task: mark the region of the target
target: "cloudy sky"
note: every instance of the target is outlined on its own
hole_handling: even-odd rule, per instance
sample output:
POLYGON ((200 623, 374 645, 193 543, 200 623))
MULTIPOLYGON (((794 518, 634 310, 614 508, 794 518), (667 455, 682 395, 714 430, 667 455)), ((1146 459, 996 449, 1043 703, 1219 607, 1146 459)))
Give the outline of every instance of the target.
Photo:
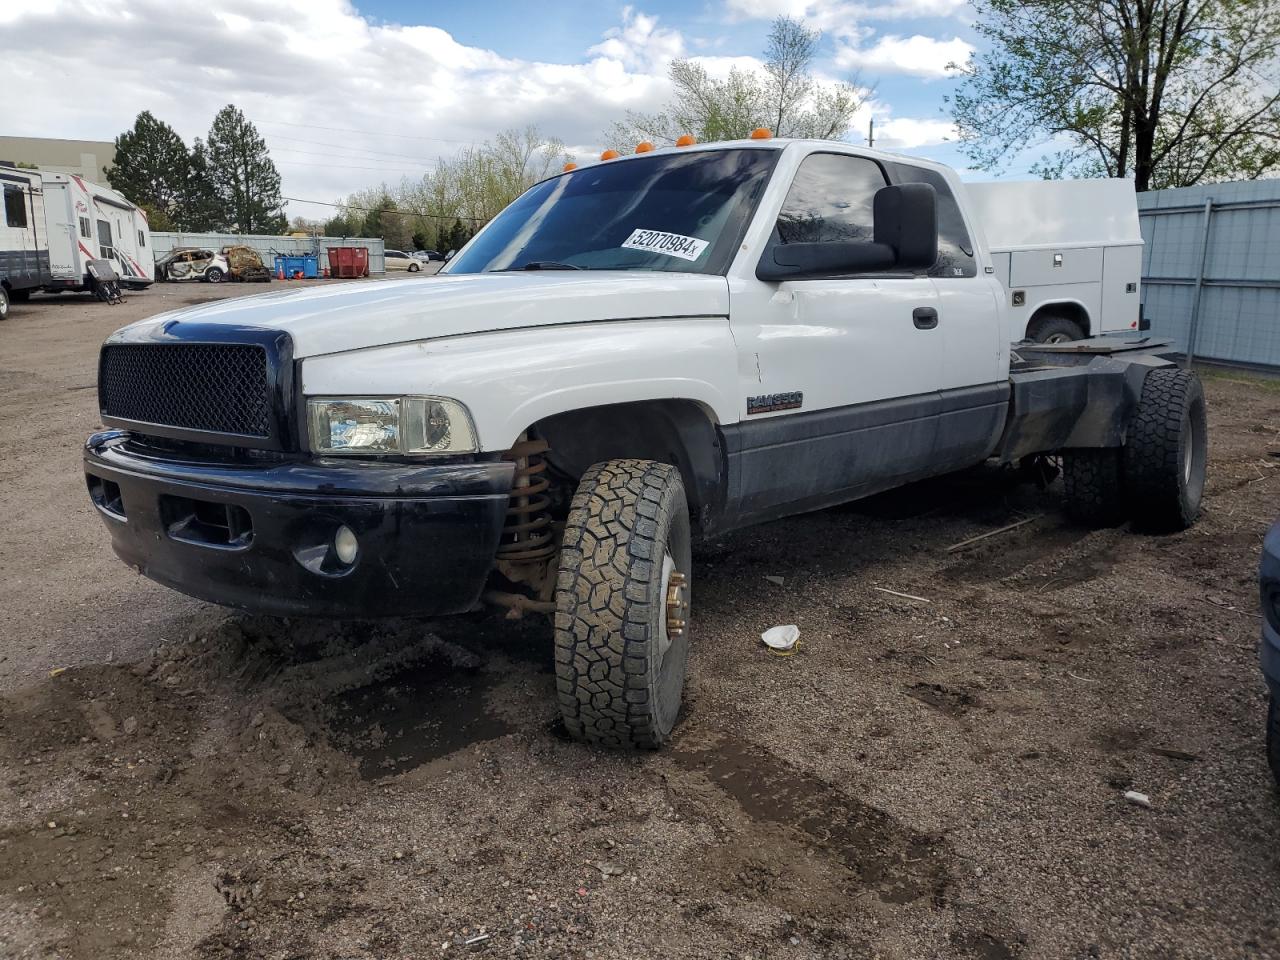
POLYGON ((966 0, 639 0, 633 4, 556 2, 411 2, 407 0, 119 0, 45 0, 33 4, 0 2, 0 27, 6 51, 0 61, 0 86, 5 92, 0 134, 111 140, 144 108, 173 125, 188 142, 205 134, 218 107, 233 101, 259 126, 282 176, 289 214, 322 218, 329 210, 300 200, 332 201, 356 188, 420 176, 467 143, 486 139, 501 128, 533 123, 583 156, 599 152, 601 132, 628 110, 657 110, 667 98, 666 66, 674 56, 699 57, 713 73, 757 62, 773 17, 786 12, 824 30, 818 73, 840 80, 856 74, 876 90, 869 110, 856 120, 849 139, 864 143, 868 118, 876 118, 877 145, 964 165, 954 145, 942 98, 954 87, 945 65, 966 57, 974 40, 966 0))

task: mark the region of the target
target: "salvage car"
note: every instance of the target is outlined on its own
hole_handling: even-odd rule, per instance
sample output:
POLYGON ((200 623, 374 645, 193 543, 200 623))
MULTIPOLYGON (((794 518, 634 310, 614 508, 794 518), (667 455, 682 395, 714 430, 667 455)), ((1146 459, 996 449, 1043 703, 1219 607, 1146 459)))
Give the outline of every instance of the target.
POLYGON ((397 271, 420 272, 423 268, 425 261, 398 250, 386 249, 384 253, 385 268, 387 272, 397 271))
POLYGON ((263 614, 347 618, 453 615, 490 602, 517 616, 539 612, 552 618, 557 697, 566 730, 577 739, 615 747, 660 748, 676 730, 695 620, 693 541, 981 464, 1060 458, 1066 506, 1079 522, 1175 531, 1197 520, 1206 476, 1206 404, 1198 378, 1169 360, 1167 344, 1134 336, 1012 347, 1006 295, 960 177, 944 165, 836 142, 773 140, 765 132, 744 141, 655 150, 569 169, 528 189, 468 242, 437 277, 394 284, 351 284, 181 309, 124 327, 100 351, 99 404, 106 430, 89 437, 83 456, 88 491, 120 558, 149 578, 201 599, 263 614))
POLYGON ((198 280, 214 283, 223 282, 230 274, 230 266, 226 257, 211 250, 198 248, 184 248, 174 250, 157 261, 155 267, 155 280, 160 281, 185 281, 198 280))
POLYGON ((264 264, 258 251, 247 245, 227 245, 220 250, 220 254, 228 263, 228 275, 234 282, 269 282, 272 278, 271 272, 264 264))

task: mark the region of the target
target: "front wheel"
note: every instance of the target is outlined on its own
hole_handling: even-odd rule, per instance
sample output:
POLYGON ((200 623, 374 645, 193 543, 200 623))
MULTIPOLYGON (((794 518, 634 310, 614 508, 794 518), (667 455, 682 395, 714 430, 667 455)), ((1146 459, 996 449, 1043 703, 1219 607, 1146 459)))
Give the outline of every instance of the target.
POLYGON ((585 473, 573 498, 564 533, 556 587, 555 650, 558 699, 567 731, 578 740, 611 747, 657 749, 669 740, 680 712, 690 639, 691 537, 687 502, 679 472, 674 466, 645 460, 621 459, 596 464, 585 473))
POLYGON ((1206 475, 1207 453, 1207 420, 1203 388, 1195 373, 1175 368, 1150 370, 1144 381, 1138 406, 1130 423, 1125 448, 1125 490, 1131 515, 1139 526, 1158 531, 1174 531, 1189 528, 1199 516, 1206 475))
POLYGON ((420 268, 416 263, 408 265, 408 272, 419 272, 420 268))
POLYGON ((9 301, 8 292, 2 287, 0 287, 0 321, 7 319, 9 312, 9 301))
POLYGON ((217 267, 209 267, 204 274, 206 280, 210 283, 222 283, 225 277, 223 271, 217 267))

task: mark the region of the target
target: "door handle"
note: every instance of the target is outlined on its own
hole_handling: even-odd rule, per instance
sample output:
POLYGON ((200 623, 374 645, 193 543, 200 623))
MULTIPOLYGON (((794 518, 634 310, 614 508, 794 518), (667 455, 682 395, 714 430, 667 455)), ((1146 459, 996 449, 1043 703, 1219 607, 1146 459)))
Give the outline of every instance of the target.
POLYGON ((912 314, 914 326, 918 329, 927 330, 937 328, 939 319, 937 309, 930 307, 918 307, 914 309, 912 314))

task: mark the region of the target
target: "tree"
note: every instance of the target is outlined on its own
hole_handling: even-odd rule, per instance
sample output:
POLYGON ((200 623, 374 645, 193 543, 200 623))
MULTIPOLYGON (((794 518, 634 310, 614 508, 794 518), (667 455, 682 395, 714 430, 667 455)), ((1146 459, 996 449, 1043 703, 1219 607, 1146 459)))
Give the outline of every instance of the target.
POLYGON ((358 232, 345 215, 340 213, 326 221, 322 228, 323 235, 328 236, 342 237, 355 236, 358 232))
POLYGON ((285 229, 286 221, 280 189, 281 181, 279 173, 270 158, 265 142, 254 126, 237 107, 229 104, 215 116, 207 141, 209 165, 214 175, 215 188, 224 208, 231 228, 241 233, 280 233, 285 229))
POLYGON ((196 138, 189 156, 179 210, 176 220, 179 229, 194 232, 222 231, 226 228, 228 221, 227 212, 219 195, 207 148, 201 138, 196 138))
POLYGON ((764 70, 750 71, 733 67, 725 78, 712 77, 699 61, 687 59, 673 60, 667 72, 675 94, 664 110, 654 114, 628 112, 624 121, 615 123, 604 139, 622 149, 642 140, 672 143, 682 134, 692 134, 701 142, 747 138, 755 127, 768 127, 776 136, 827 139, 841 138, 847 131, 857 110, 867 101, 870 91, 860 87, 856 76, 836 84, 821 84, 813 75, 812 69, 822 32, 807 28, 801 20, 785 16, 775 19, 766 45, 764 70))
POLYGON ((110 185, 146 211, 152 229, 163 230, 180 221, 190 157, 183 140, 171 126, 157 119, 148 111, 143 111, 136 117, 133 127, 115 138, 115 155, 113 164, 103 170, 110 185))
POLYGON ((1041 158, 1032 169, 1049 178, 1066 175, 1132 177, 1138 191, 1235 178, 1254 179, 1280 167, 1280 4, 1266 0, 973 0, 977 13, 975 27, 990 48, 963 65, 961 85, 951 104, 965 152, 984 170, 998 170, 1028 147, 1066 141, 1066 146, 1041 158))

